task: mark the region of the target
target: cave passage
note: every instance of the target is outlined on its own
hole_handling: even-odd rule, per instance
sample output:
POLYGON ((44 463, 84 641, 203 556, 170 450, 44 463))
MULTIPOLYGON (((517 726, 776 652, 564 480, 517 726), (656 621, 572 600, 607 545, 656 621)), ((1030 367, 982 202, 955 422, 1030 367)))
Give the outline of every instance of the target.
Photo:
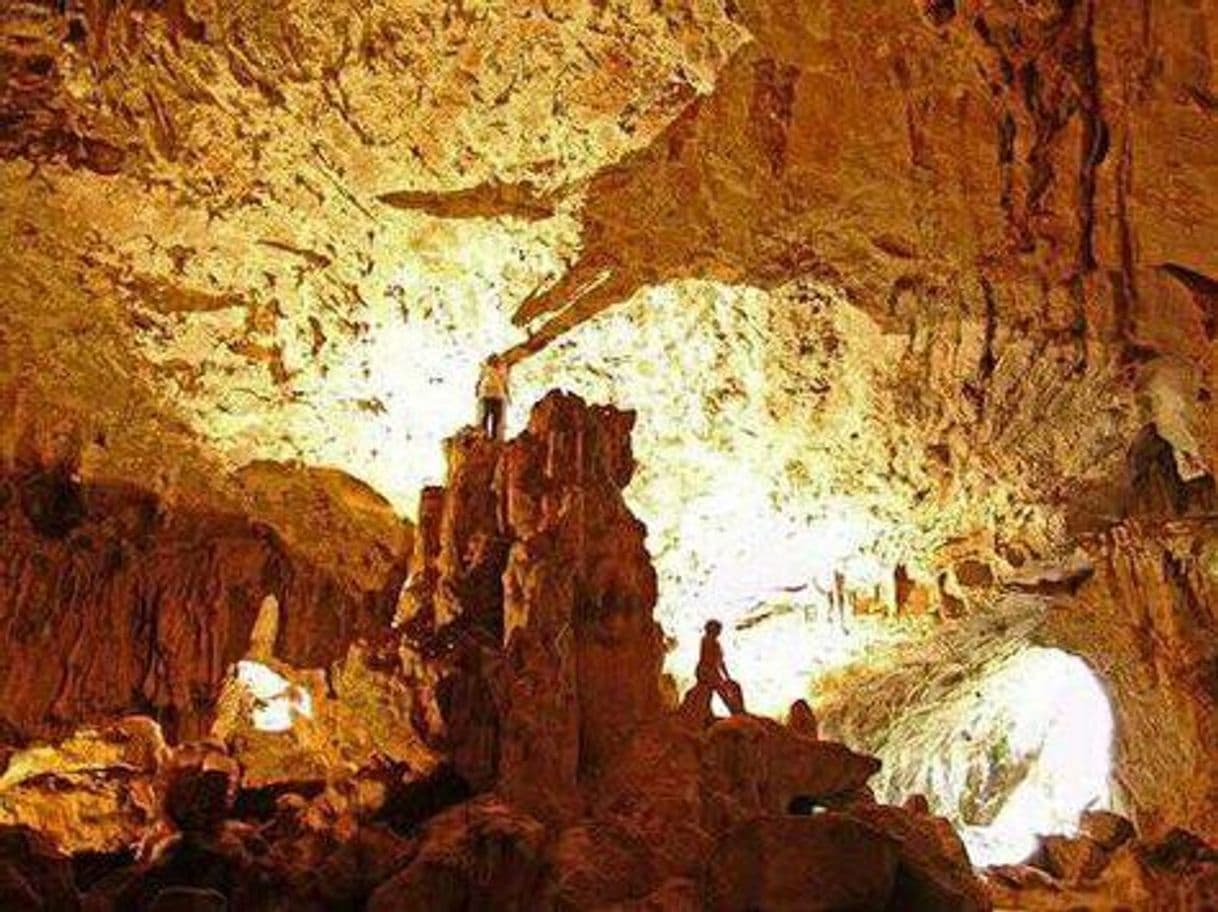
MULTIPOLYGON (((1059 650, 1031 646, 976 684, 972 700, 963 702, 954 718, 959 726, 952 747, 940 755, 927 756, 926 786, 942 812, 961 821, 961 834, 975 865, 1022 863, 1036 851, 1039 835, 1075 834, 1081 811, 1109 808, 1112 742, 1114 726, 1111 706, 1103 685, 1083 660, 1059 650)), ((940 722, 952 723, 951 714, 940 722)))

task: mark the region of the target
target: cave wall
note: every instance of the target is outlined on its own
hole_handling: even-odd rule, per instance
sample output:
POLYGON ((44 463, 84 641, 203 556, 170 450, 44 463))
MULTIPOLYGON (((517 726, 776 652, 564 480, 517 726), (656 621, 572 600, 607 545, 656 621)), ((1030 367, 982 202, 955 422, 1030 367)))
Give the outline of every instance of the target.
MULTIPOLYGON (((1128 424, 1113 412, 1148 408, 1199 474, 1214 464, 1214 187, 1211 5, 1073 3, 833 1, 806 7, 759 0, 723 6, 479 7, 459 16, 417 5, 252 8, 241 1, 173 7, 22 4, 3 13, 6 120, 0 180, 6 198, 4 272, 13 278, 0 339, 14 354, 0 397, 20 387, 27 409, 73 414, 108 443, 91 447, 90 470, 124 479, 142 473, 172 487, 225 487, 225 472, 256 456, 336 463, 373 482, 404 510, 439 467, 440 441, 458 427, 477 356, 521 339, 506 317, 530 324, 534 348, 645 288, 702 278, 771 291, 797 281, 825 284, 909 343, 900 360, 904 410, 935 422, 931 447, 978 448, 991 474, 1022 472, 1039 500, 1072 496, 1078 452, 1120 454, 1128 424), (1088 395, 1097 428, 1079 447, 1053 445, 1015 403, 1056 404, 1055 390, 1077 383, 1088 395), (1002 451, 1021 445, 1032 452, 1004 463, 1002 451)), ((784 358, 799 328, 776 321, 761 328, 765 348, 784 358)), ((780 306, 803 313, 807 298, 784 293, 780 306)))
MULTIPOLYGON (((153 716, 172 740, 202 737, 209 730, 224 677, 247 650, 262 600, 271 595, 279 601, 280 623, 274 649, 282 661, 321 668, 342 657, 353 639, 383 634, 405 574, 405 553, 392 551, 409 545, 408 529, 393 518, 399 529, 374 545, 378 551, 368 565, 341 572, 290 547, 275 528, 249 514, 216 512, 170 505, 135 485, 80 484, 66 467, 53 465, 3 477, 0 489, 0 647, 6 660, 0 665, 0 734, 7 743, 61 736, 87 723, 101 723, 134 712, 153 716)), ((324 523, 338 514, 297 499, 294 522, 324 523)), ((381 524, 369 521, 365 535, 381 524)), ((290 470, 276 473, 291 480, 290 470)))
MULTIPOLYGON (((867 448, 866 470, 832 480, 836 494, 876 487, 894 515, 916 501, 924 551, 975 532, 976 518, 959 505, 985 489, 1005 501, 985 515, 984 543, 1015 563, 1069 542, 1060 509, 1091 530, 1120 518, 1119 479, 1130 444, 1153 421, 1183 477, 1202 482, 1218 460, 1216 314, 1218 303, 1214 3, 973 0, 704 4, 512 4, 432 8, 425 4, 236 3, 19 3, 0 11, 0 274, 0 454, 10 463, 28 425, 59 418, 75 428, 87 501, 130 503, 131 520, 94 507, 60 539, 36 534, 10 494, 11 591, 35 592, 43 613, 5 602, 30 667, 50 656, 87 706, 108 673, 121 697, 106 712, 153 700, 185 713, 242 639, 264 583, 288 585, 286 638, 311 659, 331 654, 307 633, 291 633, 298 595, 321 614, 302 626, 344 633, 373 597, 396 551, 373 558, 365 585, 313 544, 309 524, 272 523, 288 545, 245 528, 253 500, 239 474, 263 458, 343 465, 406 504, 441 460, 439 441, 466 420, 476 360, 532 331, 524 350, 570 342, 627 299, 655 315, 665 297, 686 307, 685 280, 747 288, 722 308, 747 313, 737 332, 673 333, 636 373, 670 372, 679 397, 686 349, 710 349, 696 367, 733 377, 678 414, 709 425, 743 394, 731 350, 746 336, 767 374, 753 400, 788 436, 773 463, 790 465, 793 494, 817 467, 785 456, 818 444, 822 426, 803 412, 859 409, 839 343, 814 312, 855 308, 875 325, 851 338, 889 362, 870 424, 845 426, 826 458, 840 464, 867 448), (71 647, 81 617, 97 637, 138 643, 132 654, 78 677, 71 647), (183 619, 225 626, 214 611, 234 619, 219 643, 206 644, 183 619), (172 682, 157 670, 161 645, 191 672, 172 682), (241 568, 231 581, 185 555, 187 550, 241 568), (167 620, 155 606, 180 598, 190 607, 167 620)), ((1212 605, 1212 591, 1166 580, 1150 544, 1132 568, 1096 577, 1090 621, 1120 618, 1110 643, 1117 654, 1140 656, 1175 629, 1148 635, 1131 605, 1212 605)), ((1196 692, 1195 673, 1149 671, 1160 659, 1137 658, 1122 697, 1136 704, 1144 690, 1179 715, 1170 690, 1196 692)), ((14 675, 8 685, 41 721, 62 689, 14 675)), ((542 368, 529 389, 544 390, 573 369, 607 370, 581 349, 542 368)), ((734 463, 755 426, 742 423, 707 446, 734 463)), ((648 477, 657 508, 679 510, 660 470, 648 477)), ((1081 626, 1062 638, 1105 659, 1081 626)), ((1206 725, 1180 715, 1183 732, 1206 733, 1206 725)), ((623 339, 650 330, 632 316, 623 339)))
POLYGON ((1054 603, 1038 636, 1085 658, 1110 691, 1116 723, 1113 784, 1116 801, 1146 833, 1160 834, 1173 825, 1183 824, 1211 838, 1218 832, 1218 748, 1218 543, 1218 522, 1204 518, 1153 522, 1145 519, 1128 521, 1088 543, 1095 574, 1082 586, 1076 599, 1054 603))

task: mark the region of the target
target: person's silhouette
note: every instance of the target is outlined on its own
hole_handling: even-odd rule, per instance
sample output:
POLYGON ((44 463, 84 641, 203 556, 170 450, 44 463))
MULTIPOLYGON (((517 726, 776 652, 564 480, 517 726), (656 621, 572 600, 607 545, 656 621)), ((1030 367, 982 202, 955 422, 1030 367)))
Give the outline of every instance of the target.
POLYGON ((740 686, 731 679, 725 664, 722 647, 718 639, 723 627, 720 622, 712 619, 706 623, 704 636, 701 641, 699 660, 696 672, 696 678, 699 686, 720 697, 733 715, 744 713, 743 697, 740 686))

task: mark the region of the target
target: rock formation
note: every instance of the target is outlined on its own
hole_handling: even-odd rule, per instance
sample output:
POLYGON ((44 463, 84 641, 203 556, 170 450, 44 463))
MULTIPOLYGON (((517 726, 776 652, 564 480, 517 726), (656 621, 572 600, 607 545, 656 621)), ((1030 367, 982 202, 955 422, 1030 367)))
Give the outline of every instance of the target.
MULTIPOLYGON (((444 489, 430 490, 400 617, 401 646, 390 675, 411 695, 400 703, 346 705, 372 731, 380 714, 415 740, 440 753, 434 765, 385 766, 393 750, 377 741, 357 765, 319 752, 334 765, 309 777, 291 764, 292 732, 266 732, 261 750, 240 738, 167 745, 152 720, 136 719, 12 755, 0 791, 7 821, 47 832, 64 849, 108 858, 101 874, 79 889, 88 908, 152 909, 186 892, 218 896, 238 908, 273 908, 276 895, 315 908, 424 909, 494 908, 581 909, 668 902, 674 908, 839 908, 981 910, 989 905, 956 837, 925 813, 876 805, 865 785, 880 766, 874 759, 814 736, 798 712, 792 725, 742 715, 704 728, 662 701, 661 636, 653 617, 656 579, 643 543, 644 530, 621 498, 635 466, 629 445, 633 414, 555 393, 537 406, 525 431, 506 444, 463 433, 450 442, 450 472, 444 489), (354 874, 349 866, 365 851, 383 852, 378 864, 354 874), (286 770, 268 774, 264 756, 287 748, 286 770)), ((47 901, 55 885, 27 849, 15 850, 6 860, 21 885, 47 901)), ((265 654, 278 612, 269 600, 254 627, 252 653, 293 674, 289 665, 265 654)), ((332 699, 339 707, 372 691, 347 692, 337 676, 332 699)), ((329 736, 351 738, 352 719, 329 736)))
MULTIPOLYGON (((634 415, 611 409, 590 409, 572 396, 550 395, 535 408, 526 431, 505 445, 468 430, 449 442, 449 483, 424 495, 416 554, 400 617, 407 632, 425 644, 457 638, 456 650, 480 650, 474 664, 487 679, 482 696, 495 704, 494 771, 482 770, 470 778, 496 777, 505 794, 522 807, 545 818, 578 814, 578 785, 605 764, 630 730, 660 715, 661 632, 652 618, 656 595, 655 575, 643 545, 644 528, 627 510, 621 493, 635 469, 628 441, 634 415), (639 672, 627 678, 619 674, 623 661, 639 672)), ((485 731, 454 731, 457 740, 483 740, 485 731)), ((464 690, 469 686, 447 679, 437 687, 464 690)), ((468 706, 453 706, 452 718, 477 711, 468 706)))
POLYGON ((951 822, 977 861, 999 821, 1023 820, 1011 857, 1044 865, 1015 881, 1101 884, 1079 902, 1130 904, 1206 877, 1204 851, 1173 832, 1218 841, 1218 656, 1215 651, 1218 388, 1218 0, 460 0, 106 0, 12 0, 0 9, 0 817, 13 827, 0 889, 57 904, 69 850, 77 891, 136 906, 289 896, 306 906, 399 902, 395 876, 438 904, 480 902, 488 882, 518 906, 680 908, 707 902, 774 904, 821 887, 824 872, 783 880, 790 844, 820 855, 831 835, 883 861, 858 902, 970 894, 964 863, 930 811, 951 822), (752 710, 791 724, 741 718, 701 732, 668 715, 693 668, 698 630, 715 615, 752 710), (170 769, 221 755, 241 768, 231 809, 187 838, 164 810, 170 769), (478 365, 492 351, 514 357, 508 444, 465 432, 478 365), (1127 815, 1137 843, 1098 849, 1072 830, 1086 803, 1127 815), (589 409, 552 389, 634 410, 589 409), (719 852, 726 868, 712 885, 705 861, 719 852), (1088 743, 1064 759, 1065 730, 1088 743))
MULTIPOLYGON (((60 735, 83 723, 98 723, 135 712, 154 716, 172 739, 192 739, 209 730, 226 670, 245 653, 262 600, 273 595, 280 606, 276 652, 282 660, 302 666, 324 666, 343 656, 356 637, 375 635, 388 622, 404 572, 410 536, 381 501, 378 530, 389 533, 354 559, 323 565, 296 550, 252 508, 250 514, 222 513, 169 504, 153 494, 130 485, 86 484, 74 480, 69 465, 33 466, 3 479, 0 534, 5 542, 0 573, 0 634, 6 659, 0 670, 0 729, 8 741, 60 735)), ((325 524, 344 510, 306 502, 278 507, 278 513, 325 524)), ((376 535, 378 525, 368 525, 362 535, 376 535)), ((324 501, 323 487, 316 485, 313 494, 324 501)))
POLYGON ((1031 910, 1061 910, 1081 908, 1133 908, 1151 910, 1199 910, 1211 907, 1218 898, 1218 853, 1195 835, 1175 828, 1157 840, 1137 839, 1128 821, 1114 815, 1090 816, 1083 819, 1080 836, 1072 838, 1053 837, 1046 839, 1030 865, 993 867, 986 874, 991 896, 998 907, 1031 910))
MULTIPOLYGON (((777 0, 670 7, 521 3, 458 14, 430 5, 200 2, 172 11, 71 2, 10 4, 0 20, 0 65, 6 73, 0 163, 7 307, 0 316, 0 456, 7 457, 30 423, 63 422, 81 439, 86 480, 145 480, 155 491, 229 510, 245 466, 271 460, 338 466, 371 482, 405 513, 439 473, 438 444, 465 420, 475 364, 492 348, 549 346, 517 369, 522 403, 560 382, 585 395, 642 407, 638 446, 645 464, 631 497, 655 537, 663 622, 680 642, 693 605, 723 590, 719 556, 775 534, 803 544, 807 518, 875 516, 864 546, 930 584, 964 556, 992 563, 1053 557, 1070 542, 1062 518, 1111 519, 1105 496, 1133 441, 1153 422, 1189 481, 1214 474, 1215 288, 1211 0, 1179 8, 990 0, 832 0, 796 10, 777 0), (715 500, 728 489, 763 531, 743 530, 715 500)), ((800 566, 789 579, 741 581, 739 613, 807 574, 800 566)))
POLYGON ((1155 521, 1144 518, 1131 520, 1096 538, 1090 546, 1095 575, 1081 586, 1077 600, 1057 603, 1049 616, 1044 636, 1089 659, 1110 687, 1117 721, 1115 759, 1121 803, 1143 833, 1156 838, 1181 822, 1211 841, 1218 839, 1218 787, 1214 759, 1218 727, 1218 619, 1212 607, 1218 603, 1218 579, 1213 570, 1218 552, 1218 528, 1212 519, 1155 521))

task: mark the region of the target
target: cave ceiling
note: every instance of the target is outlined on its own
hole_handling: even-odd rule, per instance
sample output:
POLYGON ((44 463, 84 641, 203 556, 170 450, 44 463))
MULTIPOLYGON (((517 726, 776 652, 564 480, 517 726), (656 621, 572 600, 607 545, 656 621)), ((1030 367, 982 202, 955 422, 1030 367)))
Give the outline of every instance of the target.
POLYGON ((10 3, 0 15, 0 234, 3 453, 7 462, 72 457, 89 479, 135 481, 174 501, 248 505, 248 464, 271 460, 342 469, 412 516, 420 486, 442 478, 442 440, 471 418, 477 363, 492 350, 516 355, 514 420, 550 386, 639 409, 632 502, 649 526, 665 593, 686 604, 726 598, 741 617, 770 589, 794 586, 848 559, 864 579, 900 560, 927 571, 974 552, 1012 564, 1066 547, 1072 529, 1114 514, 1130 443, 1153 422, 1187 480, 1211 472, 1218 452, 1212 397, 1218 312, 1218 92, 1213 80, 1215 4, 1101 3, 946 0, 674 2, 120 2, 10 3))

